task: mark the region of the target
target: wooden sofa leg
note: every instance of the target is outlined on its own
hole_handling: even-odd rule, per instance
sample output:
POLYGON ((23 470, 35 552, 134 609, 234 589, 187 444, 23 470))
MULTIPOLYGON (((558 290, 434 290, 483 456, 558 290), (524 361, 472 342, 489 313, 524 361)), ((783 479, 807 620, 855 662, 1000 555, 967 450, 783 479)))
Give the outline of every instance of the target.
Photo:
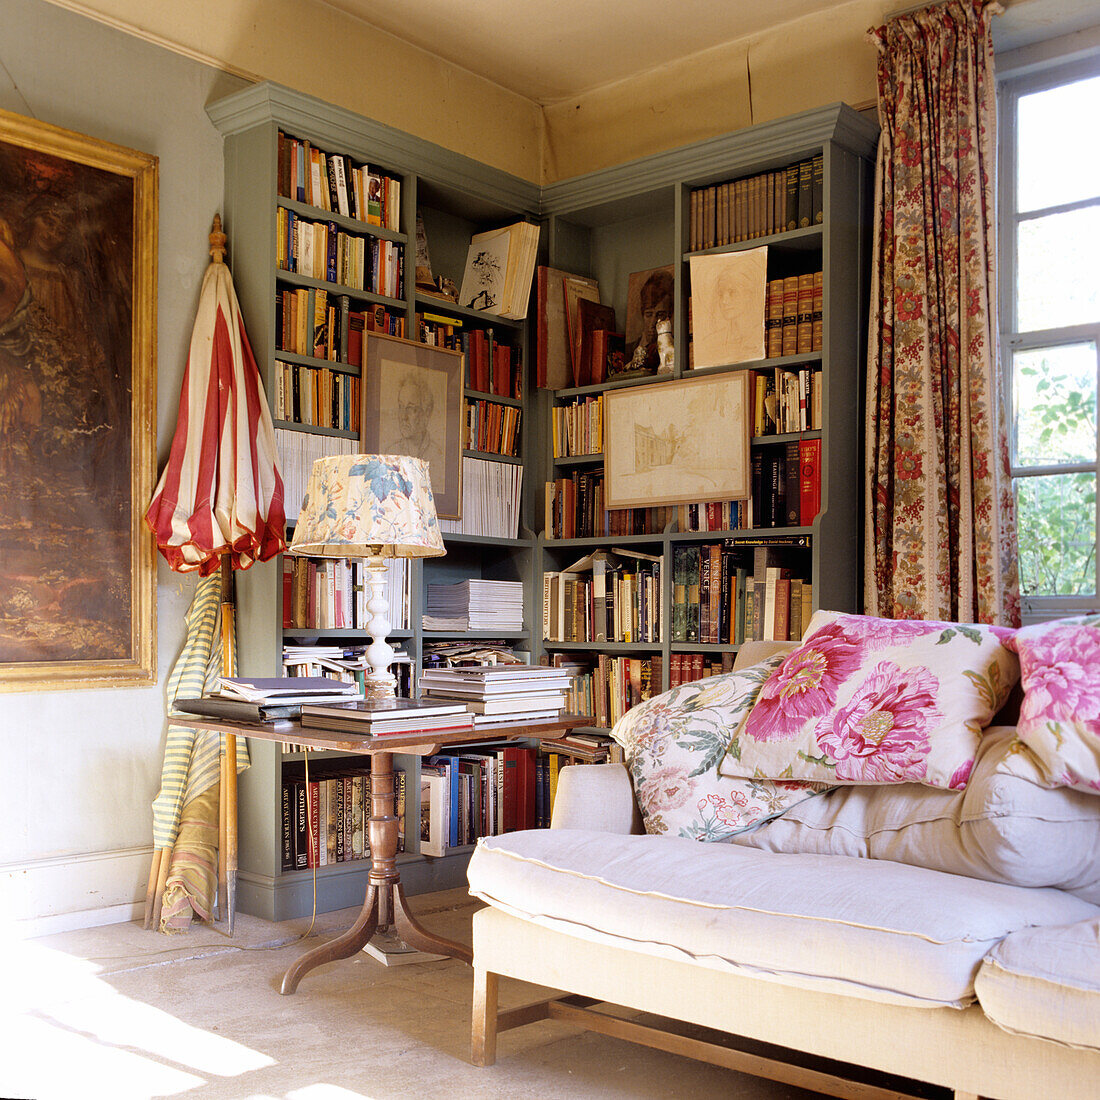
POLYGON ((496 1063, 496 1048, 498 1000, 498 974, 475 967, 471 1030, 471 1058, 474 1066, 487 1067, 496 1063))

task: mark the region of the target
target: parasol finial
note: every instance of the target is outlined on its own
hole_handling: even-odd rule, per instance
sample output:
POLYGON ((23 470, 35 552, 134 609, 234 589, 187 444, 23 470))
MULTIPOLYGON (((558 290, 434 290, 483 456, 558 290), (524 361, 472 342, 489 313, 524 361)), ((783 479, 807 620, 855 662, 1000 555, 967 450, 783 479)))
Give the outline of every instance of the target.
POLYGON ((221 214, 215 213, 213 221, 212 229, 209 235, 210 251, 213 263, 223 263, 226 251, 227 236, 222 230, 221 214))

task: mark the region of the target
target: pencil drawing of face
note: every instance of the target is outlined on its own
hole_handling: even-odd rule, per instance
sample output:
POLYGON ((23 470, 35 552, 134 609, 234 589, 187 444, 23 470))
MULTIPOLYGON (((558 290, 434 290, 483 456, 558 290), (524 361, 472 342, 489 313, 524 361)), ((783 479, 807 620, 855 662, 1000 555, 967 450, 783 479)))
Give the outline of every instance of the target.
POLYGON ((429 464, 429 475, 436 494, 445 491, 446 474, 444 460, 447 378, 442 372, 384 360, 381 365, 382 414, 379 427, 379 448, 382 453, 408 455, 426 460, 429 464))

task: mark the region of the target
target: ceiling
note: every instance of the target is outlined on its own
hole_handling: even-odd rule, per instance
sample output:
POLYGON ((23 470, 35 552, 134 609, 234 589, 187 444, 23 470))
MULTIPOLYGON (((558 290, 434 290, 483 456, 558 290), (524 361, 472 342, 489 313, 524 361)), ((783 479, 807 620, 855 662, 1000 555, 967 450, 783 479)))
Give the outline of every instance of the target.
POLYGON ((844 0, 631 0, 409 0, 323 0, 331 6, 543 105, 558 102, 801 17, 840 5, 844 0))
MULTIPOLYGON (((847 0, 595 0, 318 0, 367 24, 488 79, 540 105, 553 104, 810 15, 845 5, 847 0)), ((996 49, 1011 49, 1097 25, 1097 0, 1002 0, 1006 12, 993 21, 993 38, 996 49)), ((920 6, 915 0, 882 0, 880 14, 883 19, 920 6)))

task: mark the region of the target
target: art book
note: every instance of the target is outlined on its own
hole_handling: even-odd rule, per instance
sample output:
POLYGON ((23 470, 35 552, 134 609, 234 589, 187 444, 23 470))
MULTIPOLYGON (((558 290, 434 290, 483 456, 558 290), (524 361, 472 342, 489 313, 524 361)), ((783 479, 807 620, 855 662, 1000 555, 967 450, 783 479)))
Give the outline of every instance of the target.
POLYGON ((767 247, 762 247, 745 251, 690 257, 692 300, 694 369, 717 366, 765 358, 765 322, 767 270, 767 247))

